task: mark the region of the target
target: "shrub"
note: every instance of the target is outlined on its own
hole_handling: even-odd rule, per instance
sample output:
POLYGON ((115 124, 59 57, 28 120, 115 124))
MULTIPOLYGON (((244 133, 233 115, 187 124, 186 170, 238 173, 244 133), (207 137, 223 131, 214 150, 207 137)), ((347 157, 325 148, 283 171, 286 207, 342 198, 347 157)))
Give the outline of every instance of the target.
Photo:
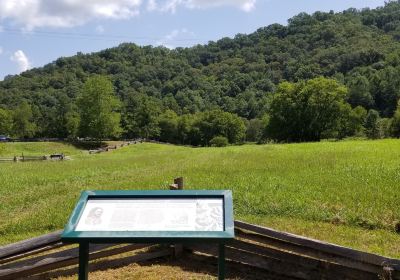
POLYGON ((217 136, 213 138, 210 141, 210 145, 213 147, 224 147, 228 145, 229 143, 227 138, 223 136, 217 136))

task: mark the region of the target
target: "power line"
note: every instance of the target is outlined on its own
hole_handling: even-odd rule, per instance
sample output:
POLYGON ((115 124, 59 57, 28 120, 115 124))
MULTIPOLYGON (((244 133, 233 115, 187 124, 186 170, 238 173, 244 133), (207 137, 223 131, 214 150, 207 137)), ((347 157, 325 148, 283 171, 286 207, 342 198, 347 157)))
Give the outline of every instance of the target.
MULTIPOLYGON (((167 39, 164 37, 137 36, 119 35, 105 35, 99 34, 81 33, 63 32, 41 31, 33 31, 21 32, 21 30, 8 28, 2 28, 2 33, 6 33, 11 35, 20 36, 24 34, 31 36, 39 37, 56 38, 81 39, 93 40, 108 41, 124 40, 133 41, 137 40, 158 41, 162 41, 167 39)), ((191 42, 203 40, 199 38, 175 38, 167 40, 169 42, 191 42)))

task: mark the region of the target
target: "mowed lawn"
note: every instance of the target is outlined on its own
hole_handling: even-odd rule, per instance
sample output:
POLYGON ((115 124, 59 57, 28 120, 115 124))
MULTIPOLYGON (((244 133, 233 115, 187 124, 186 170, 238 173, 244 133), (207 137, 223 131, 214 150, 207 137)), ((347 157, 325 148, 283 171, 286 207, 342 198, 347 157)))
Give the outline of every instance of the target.
POLYGON ((235 218, 359 249, 393 257, 400 258, 400 234, 395 232, 395 225, 400 222, 400 140, 382 140, 378 141, 352 141, 294 144, 247 145, 222 148, 194 148, 155 144, 139 144, 102 154, 92 155, 68 145, 57 143, 0 143, 0 157, 18 155, 23 152, 26 156, 62 152, 71 156, 73 160, 60 162, 34 162, 0 163, 0 244, 5 244, 63 228, 82 190, 166 189, 175 177, 184 176, 186 189, 232 189, 234 196, 235 218))

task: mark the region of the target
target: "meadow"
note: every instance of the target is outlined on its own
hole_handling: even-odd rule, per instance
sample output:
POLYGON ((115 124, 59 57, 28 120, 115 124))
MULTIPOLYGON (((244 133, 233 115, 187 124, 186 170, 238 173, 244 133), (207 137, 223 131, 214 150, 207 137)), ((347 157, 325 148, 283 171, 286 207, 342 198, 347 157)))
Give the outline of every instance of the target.
POLYGON ((0 157, 19 155, 38 155, 63 152, 73 160, 58 162, 36 162, 0 163, 0 245, 6 244, 63 228, 82 190, 166 189, 175 177, 184 176, 186 189, 232 189, 234 196, 235 218, 346 246, 393 257, 400 258, 400 234, 395 232, 396 224, 400 222, 400 140, 381 140, 377 141, 353 141, 287 144, 247 145, 221 148, 198 148, 146 143, 128 146, 108 153, 91 155, 68 144, 56 143, 0 143, 0 157))

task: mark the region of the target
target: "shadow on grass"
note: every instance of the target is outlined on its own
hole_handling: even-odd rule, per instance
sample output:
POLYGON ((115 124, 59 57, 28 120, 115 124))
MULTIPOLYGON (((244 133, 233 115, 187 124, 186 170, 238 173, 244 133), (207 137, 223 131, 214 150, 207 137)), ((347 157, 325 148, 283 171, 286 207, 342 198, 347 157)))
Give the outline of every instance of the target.
MULTIPOLYGON (((100 260, 93 262, 89 265, 90 279, 96 280, 105 279, 131 279, 166 280, 170 279, 179 280, 197 279, 208 280, 213 280, 217 279, 218 271, 217 258, 200 254, 193 254, 187 251, 179 258, 163 257, 151 260, 135 262, 129 261, 130 257, 124 257, 121 259, 116 259, 100 260)), ((241 263, 226 261, 226 280, 292 280, 290 278, 260 269, 248 266, 241 263)), ((29 277, 29 279, 35 280, 44 279, 54 279, 65 280, 76 279, 78 267, 77 266, 45 273, 29 277)))

